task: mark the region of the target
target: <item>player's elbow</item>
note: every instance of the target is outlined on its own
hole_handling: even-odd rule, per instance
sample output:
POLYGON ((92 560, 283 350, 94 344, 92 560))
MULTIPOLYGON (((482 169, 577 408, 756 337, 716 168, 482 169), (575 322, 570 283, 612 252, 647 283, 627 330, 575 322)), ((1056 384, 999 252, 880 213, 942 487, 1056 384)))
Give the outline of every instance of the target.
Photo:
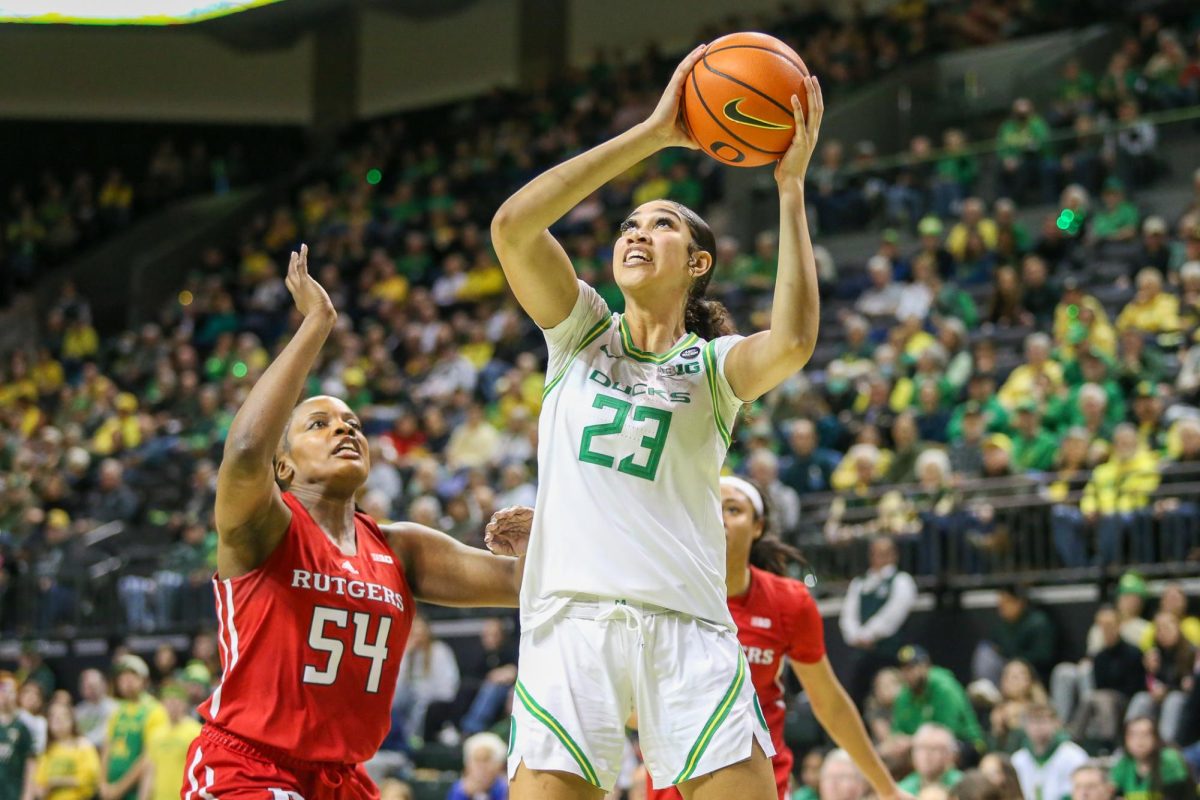
POLYGON ((490 229, 493 245, 507 245, 512 246, 518 243, 522 237, 520 221, 521 216, 513 206, 511 198, 499 207, 492 219, 490 229))

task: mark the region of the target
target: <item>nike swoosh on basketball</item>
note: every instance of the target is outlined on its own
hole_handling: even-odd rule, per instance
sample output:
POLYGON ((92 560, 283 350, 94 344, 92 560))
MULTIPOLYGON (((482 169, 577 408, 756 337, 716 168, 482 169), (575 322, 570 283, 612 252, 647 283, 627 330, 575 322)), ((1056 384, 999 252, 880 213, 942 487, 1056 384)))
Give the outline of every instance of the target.
POLYGON ((768 130, 786 130, 793 126, 768 121, 749 115, 740 110, 740 105, 746 100, 745 96, 730 100, 726 103, 723 109, 724 116, 732 122, 768 130))

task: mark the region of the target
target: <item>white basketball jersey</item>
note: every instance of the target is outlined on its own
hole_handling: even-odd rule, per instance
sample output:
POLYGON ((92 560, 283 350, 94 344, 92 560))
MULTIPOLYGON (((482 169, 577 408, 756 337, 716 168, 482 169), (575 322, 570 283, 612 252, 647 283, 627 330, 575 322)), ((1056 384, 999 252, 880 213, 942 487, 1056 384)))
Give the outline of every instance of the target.
POLYGON ((539 467, 537 500, 521 595, 522 627, 528 630, 547 621, 574 595, 584 594, 653 604, 732 628, 725 582, 725 537, 720 509, 719 476, 730 441, 730 431, 741 403, 724 377, 723 366, 728 351, 741 337, 722 337, 710 342, 688 333, 667 352, 655 355, 635 348, 621 315, 613 314, 595 290, 581 281, 578 300, 567 319, 545 332, 550 359, 539 425, 539 467))

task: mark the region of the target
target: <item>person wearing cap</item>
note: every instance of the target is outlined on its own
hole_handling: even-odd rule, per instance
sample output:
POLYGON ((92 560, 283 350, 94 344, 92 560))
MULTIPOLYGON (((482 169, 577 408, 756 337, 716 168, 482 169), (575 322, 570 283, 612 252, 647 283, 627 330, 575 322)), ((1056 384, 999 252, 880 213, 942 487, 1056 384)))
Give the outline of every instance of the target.
POLYGON ((869 567, 866 573, 853 579, 848 587, 839 618, 839 627, 844 641, 857 651, 849 688, 853 699, 859 707, 863 707, 877 673, 882 669, 897 664, 896 658, 903 641, 902 630, 917 599, 917 587, 911 575, 898 568, 898 549, 894 540, 888 537, 876 537, 869 544, 869 567))
POLYGON ((146 745, 152 738, 169 725, 168 714, 161 704, 146 692, 150 669, 144 660, 134 654, 124 654, 115 661, 113 670, 118 709, 109 722, 107 740, 102 754, 100 800, 138 800, 141 779, 146 765, 146 745))
POLYGON ((1164 455, 1168 449, 1169 430, 1163 419, 1163 407, 1156 384, 1149 380, 1140 380, 1134 385, 1132 405, 1132 422, 1136 425, 1139 441, 1143 447, 1164 455))
POLYGON ((1135 283, 1137 290, 1135 295, 1126 305, 1118 316, 1116 322, 1117 331, 1133 329, 1146 334, 1154 334, 1174 332, 1180 330, 1179 299, 1163 290, 1163 277, 1160 271, 1151 267, 1145 267, 1138 271, 1135 283))
POLYGON ((929 215, 921 219, 917 228, 919 240, 919 248, 913 257, 913 263, 919 257, 928 257, 934 260, 938 276, 944 280, 948 280, 955 274, 956 268, 955 258, 945 247, 943 243, 944 226, 938 216, 929 215))
MULTIPOLYGON (((1140 249, 1128 262, 1132 268, 1153 267, 1165 273, 1169 267, 1171 252, 1167 224, 1162 217, 1154 215, 1146 218, 1142 223, 1140 249)), ((1134 277, 1131 273, 1130 278, 1134 277)))
POLYGON ((926 722, 936 722, 948 728, 959 741, 964 742, 972 749, 981 753, 986 746, 986 740, 974 710, 964 688, 949 670, 932 665, 928 652, 919 645, 905 645, 898 650, 897 659, 900 668, 903 685, 893 707, 892 728, 894 733, 912 735, 926 722))
POLYGON ((167 722, 149 737, 146 746, 145 768, 141 776, 139 800, 176 800, 180 797, 187 765, 186 757, 191 743, 200 732, 201 724, 188 714, 191 707, 186 687, 174 682, 167 682, 160 691, 162 704, 167 716, 167 722))
POLYGON ((1045 429, 1042 423, 1042 415, 1037 403, 1030 397, 1017 402, 1014 431, 1012 438, 1012 457, 1015 467, 1022 471, 1047 471, 1053 466, 1059 447, 1059 441, 1045 429))
POLYGON ((997 133, 998 183, 1001 196, 1026 200, 1038 196, 1037 190, 1052 191, 1051 186, 1053 163, 1049 158, 1050 129, 1044 119, 1035 112, 1033 104, 1028 98, 1021 97, 1014 99, 1011 115, 1001 125, 997 133))
POLYGON ((116 414, 107 417, 93 435, 91 449, 97 456, 109 456, 127 450, 135 449, 141 444, 142 438, 141 424, 137 414, 138 408, 137 398, 131 393, 124 392, 118 394, 113 404, 116 414))
POLYGON ((1136 206, 1126 198, 1124 184, 1119 178, 1109 177, 1104 183, 1102 193, 1102 207, 1093 214, 1088 235, 1089 241, 1097 246, 1120 252, 1120 247, 1111 247, 1123 245, 1126 251, 1130 250, 1129 244, 1138 235, 1139 213, 1136 206))
POLYGON ((956 410, 959 420, 960 435, 950 446, 948 451, 952 472, 956 475, 970 479, 978 478, 983 472, 982 446, 986 431, 985 417, 982 405, 975 401, 967 401, 956 410))

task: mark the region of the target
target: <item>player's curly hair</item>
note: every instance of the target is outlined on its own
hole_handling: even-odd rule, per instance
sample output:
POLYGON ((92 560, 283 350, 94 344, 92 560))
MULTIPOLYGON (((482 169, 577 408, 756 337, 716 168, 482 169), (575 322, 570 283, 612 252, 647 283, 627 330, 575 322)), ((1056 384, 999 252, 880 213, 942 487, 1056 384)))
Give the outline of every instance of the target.
POLYGON ((772 507, 768 493, 760 484, 747 478, 743 478, 759 492, 763 502, 763 513, 760 519, 756 516, 756 521, 761 521, 763 526, 763 534, 752 544, 749 556, 750 565, 781 576, 790 576, 789 567, 794 564, 801 567, 806 567, 808 563, 803 554, 798 548, 782 541, 774 523, 772 507))
POLYGON ((716 242, 715 235, 706 221, 688 207, 673 201, 667 201, 677 210, 687 226, 692 238, 689 253, 703 251, 709 253, 713 260, 711 268, 691 283, 685 309, 685 329, 707 340, 736 333, 736 328, 729 312, 721 302, 705 297, 705 293, 717 266, 716 261, 716 242))

